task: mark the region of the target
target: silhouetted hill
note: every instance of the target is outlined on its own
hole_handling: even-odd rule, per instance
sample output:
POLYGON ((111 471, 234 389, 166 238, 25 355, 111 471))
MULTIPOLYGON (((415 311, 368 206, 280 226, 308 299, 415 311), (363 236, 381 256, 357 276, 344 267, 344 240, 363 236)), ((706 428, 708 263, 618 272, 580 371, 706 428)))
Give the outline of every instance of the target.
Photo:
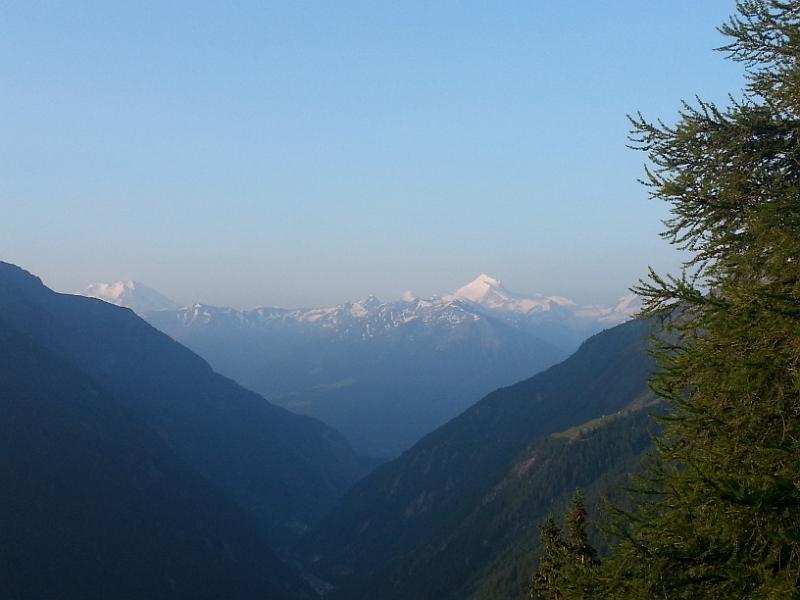
POLYGON ((141 599, 294 599, 311 597, 305 585, 283 565, 260 539, 252 518, 182 462, 157 436, 124 409, 110 393, 64 359, 14 329, 0 318, 0 592, 4 599, 44 600, 141 599))
POLYGON ((273 545, 281 544, 321 517, 363 473, 362 466, 343 437, 315 419, 298 416, 274 405, 213 371, 204 360, 143 321, 131 311, 94 299, 55 293, 44 286, 39 279, 12 265, 0 262, 0 317, 45 347, 69 361, 115 395, 119 402, 159 434, 187 463, 228 494, 255 517, 260 530, 273 545))

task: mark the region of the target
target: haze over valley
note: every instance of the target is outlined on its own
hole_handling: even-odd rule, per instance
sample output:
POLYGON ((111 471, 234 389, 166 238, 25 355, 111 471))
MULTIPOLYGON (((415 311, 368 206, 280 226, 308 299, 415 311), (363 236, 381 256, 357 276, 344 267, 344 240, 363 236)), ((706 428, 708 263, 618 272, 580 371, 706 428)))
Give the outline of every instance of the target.
POLYGON ((360 454, 380 459, 395 456, 492 390, 519 381, 564 359, 588 336, 631 318, 640 304, 629 292, 614 307, 580 306, 566 297, 535 295, 528 297, 510 292, 498 279, 482 273, 474 280, 452 292, 424 299, 407 292, 400 300, 384 302, 373 296, 333 307, 302 309, 260 308, 244 310, 196 304, 182 308, 147 285, 128 281, 90 285, 83 293, 134 310, 148 322, 204 357, 216 369, 288 410, 318 418, 344 434, 360 454))

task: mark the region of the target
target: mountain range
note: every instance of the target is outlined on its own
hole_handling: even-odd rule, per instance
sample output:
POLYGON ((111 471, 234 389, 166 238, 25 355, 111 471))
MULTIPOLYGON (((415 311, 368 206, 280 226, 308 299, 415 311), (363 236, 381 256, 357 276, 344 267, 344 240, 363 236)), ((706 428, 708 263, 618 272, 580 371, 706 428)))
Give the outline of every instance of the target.
POLYGON ((395 457, 429 431, 451 419, 493 389, 526 378, 566 358, 586 336, 629 319, 638 306, 631 294, 612 307, 580 306, 567 298, 536 294, 528 296, 513 293, 494 277, 483 274, 451 293, 421 299, 408 292, 400 300, 384 302, 373 296, 327 308, 290 309, 267 307, 245 310, 199 304, 176 309, 173 303, 154 290, 134 282, 91 285, 84 293, 135 310, 153 325, 207 359, 214 368, 288 410, 318 418, 344 434, 362 456, 395 457))

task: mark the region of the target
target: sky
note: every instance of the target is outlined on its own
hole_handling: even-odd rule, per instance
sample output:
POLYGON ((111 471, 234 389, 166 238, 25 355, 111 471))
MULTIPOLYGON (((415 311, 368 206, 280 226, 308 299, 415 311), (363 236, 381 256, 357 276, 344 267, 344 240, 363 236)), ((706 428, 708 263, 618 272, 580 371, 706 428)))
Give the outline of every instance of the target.
POLYGON ((94 282, 132 277, 183 303, 199 301, 221 305, 321 306, 374 294, 391 300, 407 289, 423 296, 457 288, 484 271, 500 278, 513 291, 565 295, 583 303, 607 303, 622 295, 651 265, 660 271, 677 272, 681 257, 657 235, 668 212, 637 183, 646 157, 626 148, 629 112, 672 121, 682 100, 698 96, 722 103, 743 86, 742 69, 713 50, 725 41, 715 28, 734 10, 734 0, 661 0, 481 2, 35 2, 0 2, 0 259, 21 265, 59 291, 75 292, 94 282))

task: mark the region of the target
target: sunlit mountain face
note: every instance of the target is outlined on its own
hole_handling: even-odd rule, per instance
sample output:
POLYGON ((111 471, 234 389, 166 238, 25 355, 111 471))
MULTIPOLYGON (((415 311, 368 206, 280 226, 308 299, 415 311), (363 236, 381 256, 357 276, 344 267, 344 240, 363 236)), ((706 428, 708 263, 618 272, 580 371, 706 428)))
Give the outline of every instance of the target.
POLYGON ((167 298, 150 310, 144 302, 134 302, 142 290, 163 296, 137 283, 132 289, 123 282, 93 285, 84 293, 133 308, 153 325, 194 350, 224 374, 294 412, 317 417, 341 431, 362 455, 393 457, 428 432, 461 412, 489 391, 530 376, 563 359, 589 335, 629 319, 638 307, 628 296, 612 307, 581 306, 566 297, 515 294, 495 278, 483 273, 474 280, 453 292, 422 299, 407 291, 399 300, 383 301, 373 296, 330 307, 293 309, 266 307, 244 310, 200 304, 171 309, 167 298))

